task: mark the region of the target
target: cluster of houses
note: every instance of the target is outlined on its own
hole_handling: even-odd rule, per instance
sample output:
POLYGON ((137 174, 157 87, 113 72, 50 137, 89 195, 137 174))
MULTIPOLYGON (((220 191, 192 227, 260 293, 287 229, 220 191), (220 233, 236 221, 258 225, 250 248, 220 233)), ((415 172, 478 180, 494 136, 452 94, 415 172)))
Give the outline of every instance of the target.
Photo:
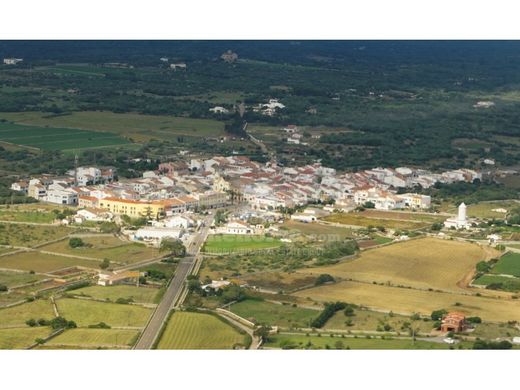
POLYGON ((262 103, 257 105, 258 106, 253 107, 253 111, 255 112, 259 112, 263 115, 270 116, 274 116, 278 111, 279 110, 284 109, 286 106, 280 102, 279 101, 278 99, 268 99, 270 100, 266 103, 262 103))
POLYGON ((17 65, 19 63, 23 62, 23 59, 21 58, 4 58, 3 60, 3 64, 8 65, 17 65))

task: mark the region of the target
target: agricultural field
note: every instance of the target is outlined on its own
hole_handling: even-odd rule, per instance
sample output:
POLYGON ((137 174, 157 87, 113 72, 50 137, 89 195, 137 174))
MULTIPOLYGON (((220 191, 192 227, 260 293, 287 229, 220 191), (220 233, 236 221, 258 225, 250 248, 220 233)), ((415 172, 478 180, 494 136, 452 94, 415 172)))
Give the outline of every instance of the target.
POLYGON ((118 135, 108 132, 84 130, 71 128, 43 127, 32 125, 23 125, 6 122, 0 122, 0 140, 6 142, 44 150, 77 150, 113 146, 127 145, 130 142, 118 135))
POLYGON ((84 327, 104 322, 113 327, 143 327, 151 314, 152 310, 141 306, 126 304, 107 303, 81 299, 63 298, 56 301, 59 314, 69 320, 75 321, 79 327, 84 327))
POLYGON ((100 261, 76 258, 38 252, 39 251, 24 251, 12 255, 8 255, 0 257, 0 268, 27 271, 32 271, 42 273, 49 273, 60 269, 77 266, 95 269, 99 269, 100 261))
POLYGON ((221 319, 213 315, 193 312, 175 312, 171 316, 157 345, 157 349, 232 349, 239 346, 243 348, 248 346, 250 342, 249 337, 240 333, 221 319))
POLYGON ((491 272, 495 274, 503 274, 517 276, 515 277, 520 277, 520 253, 509 252, 502 256, 492 269, 491 272))
POLYGON ((26 272, 20 272, 0 271, 0 285, 4 285, 10 288, 17 286, 33 283, 41 280, 46 278, 45 276, 33 274, 26 272))
POLYGON ((312 223, 304 223, 291 220, 286 220, 280 227, 281 230, 286 230, 290 233, 294 232, 310 236, 317 239, 326 240, 334 240, 354 237, 351 229, 345 227, 322 224, 318 222, 312 223))
POLYGON ((365 331, 371 332, 378 331, 385 331, 385 324, 391 328, 386 331, 397 332, 403 335, 407 335, 409 327, 413 327, 418 333, 425 334, 429 334, 433 328, 433 322, 428 319, 426 321, 422 319, 413 321, 410 316, 404 316, 396 314, 383 313, 364 309, 354 309, 354 315, 350 316, 346 316, 343 311, 337 312, 333 317, 329 319, 323 327, 323 330, 334 331, 332 330, 365 331))
POLYGON ((139 243, 131 243, 121 240, 114 236, 102 236, 98 237, 89 237, 81 238, 86 245, 82 247, 72 248, 69 245, 69 240, 67 239, 40 247, 39 250, 60 253, 67 255, 79 256, 97 259, 101 261, 106 258, 115 263, 122 264, 131 264, 140 261, 150 259, 159 255, 158 250, 139 243))
POLYGON ((63 237, 75 232, 74 229, 62 226, 47 226, 23 224, 18 224, 4 223, 0 222, 0 245, 5 245, 30 247, 63 237))
POLYGON ((487 247, 481 247, 476 244, 430 238, 423 238, 394 244, 362 252, 358 258, 334 265, 297 271, 303 273, 321 274, 326 273, 342 279, 350 279, 370 283, 384 283, 396 286, 408 286, 424 289, 439 289, 449 291, 461 291, 470 280, 475 266, 479 261, 488 259, 499 254, 499 252, 487 247))
POLYGON ((400 213, 373 211, 367 211, 363 212, 335 213, 322 218, 323 221, 350 226, 367 227, 383 227, 387 229, 414 230, 424 228, 435 222, 435 219, 427 217, 422 217, 422 214, 408 213, 400 213), (400 214, 406 214, 406 218, 401 218, 400 214))
POLYGON ((139 333, 137 330, 115 329, 101 329, 79 328, 69 329, 48 341, 45 345, 52 347, 71 347, 84 349, 107 348, 115 349, 120 348, 130 348, 135 342, 139 333))
POLYGON ((21 209, 13 207, 8 209, 4 208, 0 208, 0 221, 13 221, 18 222, 41 223, 52 223, 56 216, 54 213, 42 211, 21 209))
POLYGON ((433 310, 444 309, 451 311, 460 311, 465 313, 469 316, 479 316, 485 321, 501 322, 514 321, 520 321, 520 301, 506 297, 498 298, 487 296, 481 296, 421 290, 347 281, 343 281, 332 285, 326 285, 296 292, 292 294, 308 304, 315 302, 321 302, 342 301, 364 306, 370 309, 385 311, 392 311, 397 314, 410 315, 417 313, 428 317, 433 310))
POLYGON ((207 253, 223 253, 244 252, 251 251, 274 248, 281 246, 283 244, 279 239, 263 236, 241 235, 220 235, 210 235, 204 245, 203 251, 207 253))
MULTIPOLYGON (((520 202, 511 200, 509 201, 504 201, 482 202, 471 204, 467 206, 467 213, 468 217, 480 218, 485 219, 504 219, 508 213, 498 212, 492 210, 499 209, 504 209, 508 211, 514 208, 520 208, 520 202)), ((456 214, 458 205, 449 205, 446 209, 446 211, 451 213, 456 214)))
MULTIPOLYGON (((354 337, 351 336, 347 337, 325 335, 319 336, 313 334, 308 336, 301 334, 281 334, 269 337, 268 341, 263 345, 267 348, 296 349, 361 349, 365 350, 416 349, 449 349, 448 344, 428 341, 416 340, 414 343, 411 338, 393 338, 385 337, 384 339, 373 337, 368 338, 364 336, 354 337)), ((470 348, 472 343, 464 342, 460 344, 465 348, 470 348)), ((457 344, 454 348, 458 348, 457 344)))
POLYGON ((247 299, 229 306, 229 310, 236 314, 253 322, 260 324, 265 324, 289 328, 300 328, 309 327, 310 322, 320 314, 319 310, 310 309, 295 307, 289 304, 280 304, 259 300, 247 299))
POLYGON ((256 272, 239 277, 239 281, 246 281, 249 285, 273 291, 289 291, 314 285, 316 279, 316 275, 307 275, 291 272, 256 272))
POLYGON ((159 291, 157 288, 141 287, 126 285, 116 285, 112 286, 90 286, 70 291, 69 294, 80 296, 89 297, 100 300, 105 300, 113 302, 120 298, 126 299, 130 299, 134 302, 139 303, 153 303, 155 297, 159 291))
POLYGON ((487 286, 493 284, 500 284, 512 287, 510 288, 505 288, 508 290, 520 290, 520 278, 504 276, 489 274, 484 274, 473 281, 473 284, 478 285, 487 286))
POLYGON ((49 320, 53 318, 55 315, 50 301, 43 299, 37 299, 37 300, 6 308, 0 309, 0 327, 26 326, 25 322, 30 319, 34 319, 37 320, 41 318, 49 320))
POLYGON ((69 132, 73 129, 87 133, 94 131, 102 135, 106 132, 115 140, 122 140, 122 143, 129 142, 122 138, 131 139, 135 142, 145 142, 152 139, 167 140, 177 136, 202 137, 217 137, 225 135, 223 122, 209 119, 197 119, 169 116, 147 115, 132 113, 119 113, 91 111, 83 111, 81 112, 73 112, 67 115, 51 116, 44 113, 36 112, 10 113, 0 113, 0 119, 4 119, 21 124, 46 127, 65 128, 69 132))
POLYGON ((27 327, 25 328, 16 328, 0 329, 0 349, 25 349, 34 344, 36 339, 48 337, 51 333, 51 329, 48 327, 37 327, 31 328, 27 327))

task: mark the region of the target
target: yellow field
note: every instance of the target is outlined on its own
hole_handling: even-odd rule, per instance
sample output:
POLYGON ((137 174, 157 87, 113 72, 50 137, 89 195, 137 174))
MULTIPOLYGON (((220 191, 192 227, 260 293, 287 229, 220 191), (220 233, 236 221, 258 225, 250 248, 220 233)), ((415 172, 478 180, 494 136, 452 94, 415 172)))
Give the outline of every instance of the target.
POLYGON ((371 309, 389 311, 408 315, 416 312, 427 316, 434 310, 441 309, 461 311, 471 316, 480 316, 483 320, 501 322, 505 322, 513 320, 520 321, 520 301, 509 299, 497 299, 451 293, 443 293, 370 284, 344 281, 333 285, 328 285, 300 291, 293 295, 299 297, 323 302, 334 301, 343 301, 367 306, 371 309))
POLYGON ((189 312, 175 312, 170 319, 160 340, 157 349, 231 349, 238 344, 244 345, 245 337, 229 325, 212 315, 208 314, 189 312))
POLYGON ((476 244, 430 238, 421 238, 362 252, 359 258, 343 262, 335 265, 302 270, 298 272, 320 274, 327 273, 340 278, 368 282, 387 283, 394 286, 409 286, 424 289, 438 289, 450 291, 461 291, 472 275, 475 264, 482 260, 496 256, 500 253, 488 247, 482 247, 476 244))

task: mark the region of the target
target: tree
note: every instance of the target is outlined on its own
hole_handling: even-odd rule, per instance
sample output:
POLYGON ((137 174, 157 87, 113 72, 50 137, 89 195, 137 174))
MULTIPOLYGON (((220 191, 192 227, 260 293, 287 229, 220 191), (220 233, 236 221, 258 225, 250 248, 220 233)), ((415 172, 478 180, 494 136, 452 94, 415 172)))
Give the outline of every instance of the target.
POLYGON ((448 312, 444 309, 438 309, 440 310, 436 310, 431 313, 431 319, 435 321, 442 320, 442 319, 447 313, 448 312))
POLYGON ((258 337, 260 337, 263 341, 267 341, 269 337, 271 329, 273 329, 271 327, 266 325, 263 325, 254 330, 253 334, 258 337))
POLYGON ((373 209, 375 208, 375 204, 373 202, 369 201, 368 201, 363 204, 363 208, 368 209, 373 209))
POLYGON ((4 292, 8 291, 8 287, 6 285, 0 284, 0 292, 4 292))
POLYGON ((110 263, 109 259, 105 258, 100 264, 99 267, 104 270, 105 269, 109 268, 110 264, 110 263))
POLYGON ((324 284, 329 282, 333 282, 336 280, 329 274, 322 274, 318 276, 315 282, 315 284, 316 286, 324 284))
POLYGON ((72 248, 77 248, 85 246, 85 244, 83 240, 81 238, 77 237, 72 237, 74 238, 69 239, 69 246, 72 248))
POLYGON ((160 248, 160 252, 167 252, 171 255, 177 257, 184 257, 186 254, 186 249, 184 245, 180 240, 176 239, 164 239, 161 241, 160 248))

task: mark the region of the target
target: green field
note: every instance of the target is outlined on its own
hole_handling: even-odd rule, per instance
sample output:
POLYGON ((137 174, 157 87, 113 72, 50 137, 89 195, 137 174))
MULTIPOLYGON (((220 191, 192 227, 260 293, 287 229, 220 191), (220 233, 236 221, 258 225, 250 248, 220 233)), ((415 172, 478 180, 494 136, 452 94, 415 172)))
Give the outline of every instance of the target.
POLYGON ((280 326, 285 327, 309 327, 310 322, 319 315, 320 310, 305 309, 286 304, 285 305, 272 303, 264 301, 248 299, 237 303, 230 306, 229 310, 240 316, 256 323, 280 326))
POLYGON ((506 274, 515 276, 520 278, 520 253, 514 253, 510 252, 503 255, 492 269, 492 273, 499 274, 506 274))
POLYGON ((115 302, 118 298, 131 299, 137 303, 152 303, 159 290, 155 288, 140 287, 125 285, 117 285, 115 286, 91 286, 71 291, 70 293, 76 295, 90 297, 102 300, 108 300, 115 302))
POLYGON ((36 339, 41 338, 45 338, 51 334, 51 329, 48 327, 36 327, 32 328, 18 328, 0 329, 0 349, 24 349, 34 344, 36 339))
POLYGON ((136 339, 139 332, 135 330, 115 329, 98 329, 76 328, 67 330, 64 332, 48 341, 45 345, 50 346, 81 347, 79 348, 115 348, 128 347, 132 346, 136 339))
POLYGON ((56 301, 60 315, 69 320, 75 321, 79 327, 84 327, 104 322, 113 327, 143 327, 151 314, 152 310, 144 307, 134 305, 124 304, 107 303, 78 299, 64 298, 56 301))
POLYGON ((42 127, 34 125, 23 125, 5 122, 0 124, 0 140, 6 142, 46 150, 74 150, 113 146, 128 144, 130 142, 118 135, 108 132, 84 130, 70 128, 48 127, 42 127))
POLYGON ((175 312, 170 318, 158 343, 157 349, 232 349, 236 346, 247 346, 248 342, 248 337, 241 334, 222 320, 210 314, 197 313, 193 312, 175 312))
MULTIPOLYGON (((264 345, 265 347, 289 349, 352 349, 375 350, 406 349, 449 349, 449 345, 444 343, 438 343, 426 341, 415 341, 415 343, 410 339, 384 338, 386 339, 376 338, 367 338, 361 335, 357 338, 349 337, 342 338, 341 336, 330 337, 329 335, 323 335, 320 337, 313 335, 308 336, 295 334, 281 334, 269 337, 269 339, 264 345)), ((466 348, 470 347, 471 343, 461 343, 466 348)), ((456 344, 455 348, 459 347, 456 344)))
POLYGON ((7 245, 29 247, 49 241, 54 240, 74 232, 76 230, 62 226, 45 226, 22 224, 18 224, 4 223, 0 222, 0 245, 7 245))
POLYGON ((263 236, 243 235, 223 235, 219 234, 217 235, 210 235, 204 245, 203 250, 204 252, 213 253, 230 253, 244 251, 244 252, 265 249, 280 247, 283 243, 278 239, 263 236))
POLYGON ((21 211, 9 209, 0 209, 0 221, 14 221, 19 222, 42 223, 52 223, 56 216, 54 213, 38 211, 26 210, 28 211, 21 211))
POLYGON ((515 292, 520 291, 520 278, 516 278, 489 274, 485 274, 473 281, 473 284, 478 285, 486 286, 495 285, 495 289, 506 291, 515 292))
POLYGON ((47 273, 61 269, 76 266, 80 266, 95 269, 99 269, 100 261, 82 259, 42 253, 35 251, 28 251, 6 256, 0 257, 0 268, 47 273))
POLYGON ((0 285, 4 285, 10 287, 22 285, 32 283, 44 279, 45 277, 41 275, 31 274, 26 272, 20 273, 21 272, 0 271, 0 285))
POLYGON ((50 301, 42 299, 39 299, 32 302, 25 303, 4 309, 0 309, 0 327, 17 326, 26 326, 25 322, 30 319, 34 319, 37 320, 42 318, 47 320, 52 319, 55 315, 50 301))
POLYGON ((73 129, 83 130, 90 134, 89 130, 112 133, 113 140, 121 140, 127 142, 120 137, 130 138, 136 142, 143 142, 153 139, 169 140, 173 137, 178 136, 203 137, 215 137, 224 135, 224 122, 208 119, 196 119, 170 116, 148 115, 133 113, 119 113, 91 111, 83 111, 75 112, 65 115, 53 116, 38 112, 8 113, 0 113, 0 117, 13 122, 27 125, 58 128, 65 128, 69 133, 73 129))
POLYGON ((121 264, 129 264, 144 260, 150 259, 159 255, 158 249, 151 248, 139 243, 130 243, 123 241, 116 237, 99 236, 101 237, 87 237, 81 239, 87 246, 75 248, 71 248, 67 239, 40 247, 39 249, 46 251, 99 259, 100 261, 106 258, 113 262, 121 264))

